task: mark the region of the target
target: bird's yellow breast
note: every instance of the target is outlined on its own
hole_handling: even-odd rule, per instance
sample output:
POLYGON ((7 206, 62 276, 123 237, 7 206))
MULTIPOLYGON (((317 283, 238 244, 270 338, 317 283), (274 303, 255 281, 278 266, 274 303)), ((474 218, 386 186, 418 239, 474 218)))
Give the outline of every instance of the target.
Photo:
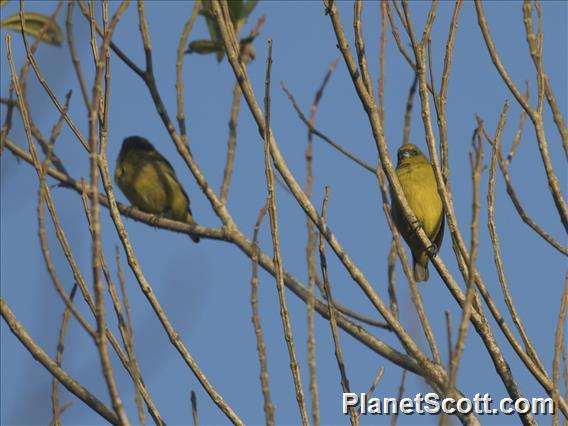
POLYGON ((156 167, 151 163, 148 162, 139 164, 136 168, 128 166, 119 179, 119 185, 131 203, 144 211, 151 213, 163 213, 168 208, 166 189, 160 182, 159 176, 156 167))
POLYGON ((421 224, 426 234, 431 239, 436 235, 439 229, 442 215, 442 202, 438 193, 434 173, 431 165, 427 162, 423 162, 416 164, 412 164, 405 167, 398 168, 396 171, 400 184, 410 207, 421 224))

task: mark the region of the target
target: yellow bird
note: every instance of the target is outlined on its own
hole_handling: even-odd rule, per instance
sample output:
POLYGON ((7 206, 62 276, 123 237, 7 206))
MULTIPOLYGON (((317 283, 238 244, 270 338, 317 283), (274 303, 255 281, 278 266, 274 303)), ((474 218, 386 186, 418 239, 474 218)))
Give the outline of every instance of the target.
MULTIPOLYGON (((137 136, 132 136, 124 139, 117 161, 114 178, 116 183, 130 202, 136 207, 145 212, 164 216, 171 219, 188 223, 194 223, 190 207, 190 200, 177 178, 171 165, 154 147, 147 139, 137 136)), ((199 236, 189 235, 195 243, 199 242, 199 236)))
MULTIPOLYGON (((410 208, 420 223, 425 233, 434 245, 428 250, 438 251, 442 242, 444 230, 444 218, 442 201, 438 193, 436 181, 433 169, 428 159, 415 145, 405 144, 398 151, 398 161, 396 171, 397 176, 410 208)), ((427 281, 429 277, 428 266, 428 251, 423 249, 423 245, 405 218, 401 208, 391 190, 392 210, 392 217, 396 226, 411 250, 413 259, 414 278, 417 282, 427 281)))

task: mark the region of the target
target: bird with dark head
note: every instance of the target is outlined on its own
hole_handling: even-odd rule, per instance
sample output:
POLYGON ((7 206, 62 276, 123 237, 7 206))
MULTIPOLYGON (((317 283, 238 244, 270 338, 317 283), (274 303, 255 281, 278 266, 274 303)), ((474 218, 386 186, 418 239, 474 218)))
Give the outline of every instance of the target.
MULTIPOLYGON (((190 208, 190 200, 176 176, 172 166, 154 147, 147 139, 139 136, 131 136, 124 139, 117 161, 114 178, 117 184, 132 205, 145 212, 163 216, 175 220, 192 224, 195 223, 190 208)), ((199 236, 189 235, 195 243, 199 242, 199 236)))
MULTIPOLYGON (((425 233, 433 244, 430 249, 436 254, 442 242, 444 230, 444 218, 442 201, 437 190, 437 185, 433 169, 428 159, 415 145, 405 144, 398 151, 396 173, 409 206, 418 220, 425 233)), ((429 277, 428 264, 428 250, 424 250, 423 246, 419 238, 406 219, 402 210, 391 189, 392 210, 391 214, 397 228, 412 251, 414 278, 417 282, 427 281, 429 277)))

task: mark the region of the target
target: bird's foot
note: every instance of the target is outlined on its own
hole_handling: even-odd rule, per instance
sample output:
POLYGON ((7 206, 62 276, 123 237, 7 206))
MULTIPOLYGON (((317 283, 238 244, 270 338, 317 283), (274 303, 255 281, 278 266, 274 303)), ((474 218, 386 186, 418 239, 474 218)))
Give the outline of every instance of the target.
POLYGON ((164 218, 165 216, 162 214, 155 214, 154 216, 153 214, 149 221, 152 226, 157 226, 160 219, 164 218))
POLYGON ((426 250, 429 257, 431 258, 437 254, 438 250, 438 246, 434 243, 432 243, 426 250))
POLYGON ((414 233, 418 234, 418 228, 419 230, 422 226, 419 220, 416 219, 410 223, 410 226, 414 233))

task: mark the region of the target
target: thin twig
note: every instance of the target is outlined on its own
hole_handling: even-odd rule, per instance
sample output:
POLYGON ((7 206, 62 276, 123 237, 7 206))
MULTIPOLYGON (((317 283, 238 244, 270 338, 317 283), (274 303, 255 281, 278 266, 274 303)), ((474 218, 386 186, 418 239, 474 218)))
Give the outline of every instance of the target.
MULTIPOLYGON (((314 426, 319 426, 320 422, 320 417, 318 388, 316 370, 316 351, 315 328, 315 287, 314 285, 318 277, 316 269, 316 231, 309 217, 306 217, 307 238, 306 253, 306 257, 308 272, 308 286, 310 294, 307 305, 308 339, 308 362, 310 381, 310 394, 312 418, 314 426)), ((308 129, 307 144, 305 152, 306 170, 306 177, 305 192, 307 197, 311 199, 313 191, 314 180, 313 171, 313 133, 308 129)), ((326 86, 330 79, 332 74, 335 69, 339 59, 338 58, 331 62, 319 88, 315 93, 310 112, 309 123, 314 124, 318 107, 326 86)))
POLYGON ((417 83, 418 79, 416 73, 414 79, 409 91, 407 99, 405 112, 403 134, 402 141, 401 145, 405 145, 410 143, 410 131, 412 115, 413 105, 414 96, 416 92, 417 83))
POLYGON ((90 107, 90 101, 84 76, 80 63, 79 57, 76 52, 73 33, 73 7, 75 3, 74 1, 70 1, 67 6, 66 29, 67 40, 70 54, 75 71, 79 84, 84 103, 88 111, 90 107))
POLYGON ((568 357, 566 345, 566 342, 563 342, 562 345, 563 370, 563 375, 565 391, 565 399, 568 399, 568 357))
MULTIPOLYGON (((527 116, 525 109, 521 109, 521 111, 518 128, 509 151, 506 158, 506 165, 509 166, 512 160, 517 148, 521 138, 525 121, 527 116)), ((525 87, 525 95, 524 95, 527 100, 529 99, 529 83, 527 79, 525 82, 526 89, 525 87)))
POLYGON ((268 206, 267 201, 260 211, 254 227, 253 236, 252 274, 251 283, 251 293, 252 321, 255 333, 257 344, 257 350, 259 358, 261 390, 263 395, 265 419, 267 425, 274 425, 274 412, 275 408, 271 398, 268 377, 266 350, 258 305, 258 234, 261 223, 267 211, 268 206))
POLYGON ((191 394, 191 398, 190 396, 192 411, 192 416, 194 424, 194 426, 198 426, 199 424, 198 412, 197 408, 197 404, 196 393, 192 389, 191 394))
POLYGON ((177 109, 177 119, 181 138, 184 144, 189 147, 189 142, 187 136, 185 115, 184 108, 184 97, 183 74, 183 59, 189 34, 198 15, 201 5, 201 0, 196 0, 190 17, 184 26, 178 45, 176 60, 176 87, 177 109))
POLYGON ((390 308, 392 312, 395 317, 399 318, 398 303, 396 288, 396 265, 397 251, 396 242, 394 238, 391 241, 387 263, 388 289, 390 308))
MULTIPOLYGON (((400 382, 398 394, 397 396, 397 400, 400 401, 404 395, 406 378, 407 374, 407 370, 402 370, 401 382, 400 382)), ((391 426, 395 426, 398 419, 399 413, 398 409, 391 417, 390 424, 391 426)))
POLYGON ((453 346, 452 333, 452 329, 451 316, 450 311, 446 310, 445 312, 446 330, 447 335, 448 353, 448 361, 452 359, 453 355, 453 346))
MULTIPOLYGON (((478 244, 478 227, 480 203, 480 181, 483 168, 483 137, 481 129, 482 124, 478 121, 478 127, 474 135, 472 143, 474 153, 469 154, 471 169, 473 193, 472 200, 471 241, 470 255, 468 268, 469 274, 467 283, 466 298, 462 309, 462 313, 459 325, 457 340, 450 361, 448 389, 447 394, 452 395, 456 384, 457 372, 462 353, 465 346, 465 339, 467 335, 469 326, 470 318, 473 308, 473 303, 475 292, 475 261, 477 256, 478 244)), ((506 109, 501 116, 506 116, 506 109)))
MULTIPOLYGON (((400 52, 414 70, 416 69, 416 66, 412 60, 400 38, 399 32, 395 22, 392 10, 388 1, 384 2, 391 29, 392 34, 398 48, 400 52)), ((406 28, 406 26, 398 5, 395 0, 392 1, 404 27, 406 28)))
POLYGON ((384 367, 381 367, 374 380, 367 393, 367 397, 369 397, 370 398, 372 394, 375 390, 378 383, 382 377, 383 373, 384 373, 385 369, 384 367))
POLYGON ((241 91, 239 83, 236 81, 233 90, 233 97, 229 122, 229 135, 227 145, 227 156, 223 174, 222 185, 221 184, 220 197, 221 201, 226 204, 232 176, 234 163, 236 143, 236 134, 241 96, 241 91))
MULTIPOLYGON (((564 336, 564 332, 568 306, 568 273, 565 276, 565 283, 563 293, 561 299, 561 305, 559 313, 555 336, 553 366, 553 391, 552 393, 555 407, 559 405, 560 393, 559 387, 560 371, 560 360, 563 344, 565 344, 564 336)), ((558 410, 555 410, 554 419, 554 423, 557 424, 558 420, 558 410)), ((564 384, 568 387, 568 382, 564 384)))
MULTIPOLYGON (((71 316, 71 310, 66 306, 62 319, 60 328, 55 361, 60 368, 62 364, 65 339, 68 328, 69 320, 71 316)), ((52 383, 52 409, 53 417, 51 423, 55 426, 61 426, 61 420, 60 416, 63 408, 59 404, 59 396, 58 389, 59 382, 54 376, 52 383)), ((72 302, 76 293, 77 285, 74 283, 69 297, 72 302)))
MULTIPOLYGON (((141 425, 145 425, 145 418, 144 409, 142 403, 142 379, 140 370, 134 349, 134 340, 133 323, 131 311, 126 289, 126 284, 121 261, 119 247, 115 246, 115 256, 117 267, 117 275, 119 283, 126 316, 126 323, 124 327, 123 339, 133 375, 133 379, 136 391, 135 400, 138 413, 138 418, 141 425)), ((115 306, 120 306, 120 304, 113 300, 115 306)), ((111 280, 109 280, 109 290, 115 286, 110 286, 111 280)), ((150 406, 150 411, 156 409, 150 406)), ((123 316, 117 314, 119 319, 123 316)), ((119 325, 124 322, 119 320, 119 325)))
MULTIPOLYGON (((337 326, 337 321, 335 316, 335 312, 333 308, 333 299, 330 285, 328 277, 327 262, 325 251, 325 241, 322 233, 320 231, 319 240, 319 245, 320 263, 325 292, 329 305, 329 319, 334 345, 336 358, 340 374, 342 390, 344 394, 350 393, 350 388, 342 353, 337 326)), ((325 196, 322 205, 321 217, 324 224, 326 220, 326 211, 329 198, 329 186, 325 187, 325 196)), ((350 405, 350 421, 353 426, 358 425, 358 414, 354 407, 350 405)))
POLYGON ((371 166, 351 153, 329 138, 313 126, 310 122, 305 116, 302 112, 297 103, 294 97, 289 90, 288 90, 283 82, 281 82, 281 87, 288 97, 299 116, 300 120, 308 127, 309 131, 320 138, 333 147, 348 158, 356 163, 371 173, 375 173, 376 167, 371 166))
POLYGON ((286 300, 284 288, 283 269, 280 255, 278 222, 272 169, 270 159, 271 155, 270 136, 270 90, 272 55, 272 40, 268 39, 268 55, 266 72, 264 105, 265 111, 264 156, 266 178, 268 194, 268 209, 270 221, 271 234, 273 243, 274 261, 276 268, 276 276, 278 296, 280 305, 280 314, 282 321, 286 343, 290 360, 290 367, 294 381, 296 396, 301 418, 303 425, 309 424, 305 401, 297 359, 286 300))
POLYGON ((362 24, 361 17, 363 4, 362 0, 355 0, 354 5, 354 19, 353 23, 355 35, 355 43, 357 54, 359 61, 359 67, 363 80, 364 85, 369 93, 373 93, 372 81, 371 80, 366 57, 364 39, 362 35, 362 24))
POLYGON ((387 37, 386 28, 387 30, 387 15, 388 1, 380 1, 381 27, 379 61, 378 95, 378 111, 381 124, 384 127, 385 112, 384 107, 384 95, 385 73, 385 65, 386 59, 385 52, 387 37))
MULTIPOLYGON (((348 317, 358 321, 365 324, 375 327, 381 328, 385 330, 392 331, 391 327, 385 322, 380 320, 369 317, 353 310, 343 305, 336 301, 334 301, 333 306, 336 311, 348 317)), ((315 278, 315 283, 318 287, 324 299, 326 298, 323 282, 317 274, 315 278)))
POLYGON ((13 100, 13 88, 14 87, 10 86, 9 91, 9 99, 1 99, 1 103, 7 104, 6 116, 0 132, 0 154, 2 154, 4 149, 7 137, 11 129, 12 125, 12 120, 14 107, 17 106, 17 102, 13 100))
POLYGON ((561 136, 562 143, 564 150, 565 156, 568 160, 568 130, 564 121, 564 119, 556 100, 556 98, 552 90, 550 80, 546 73, 544 77, 545 81, 545 93, 548 103, 553 115, 553 119, 559 132, 561 136))
POLYGON ((447 92, 449 84, 450 71, 453 54, 453 48, 455 40, 455 36, 462 4, 462 0, 456 0, 453 13, 446 44, 446 50, 444 58, 444 63, 440 86, 440 91, 438 95, 434 94, 435 105, 438 118, 438 127, 440 138, 440 157, 443 178, 449 190, 450 187, 449 152, 449 146, 447 132, 446 101, 447 92))
POLYGON ((433 90, 434 94, 436 94, 435 81, 432 62, 432 49, 431 44, 432 46, 431 40, 432 39, 428 38, 427 43, 427 47, 428 67, 430 79, 430 83, 433 90))
MULTIPOLYGON (((234 85, 233 94, 233 98, 231 106, 231 112, 229 122, 229 134, 227 146, 227 155, 220 192, 220 201, 226 204, 232 176, 234 163, 236 144, 236 134, 241 96, 242 95, 239 83, 236 81, 234 85)), ((265 15, 261 15, 256 24, 247 37, 247 43, 241 46, 241 51, 243 55, 243 60, 247 63, 253 59, 252 55, 252 42, 258 35, 265 21, 265 15), (251 49, 244 49, 245 45, 251 47, 251 49)))
MULTIPOLYGON (((68 400, 58 408, 58 411, 59 417, 70 407, 72 406, 73 402, 72 400, 68 400)), ((54 421, 56 420, 52 419, 49 424, 49 426, 55 426, 59 425, 54 421)))

